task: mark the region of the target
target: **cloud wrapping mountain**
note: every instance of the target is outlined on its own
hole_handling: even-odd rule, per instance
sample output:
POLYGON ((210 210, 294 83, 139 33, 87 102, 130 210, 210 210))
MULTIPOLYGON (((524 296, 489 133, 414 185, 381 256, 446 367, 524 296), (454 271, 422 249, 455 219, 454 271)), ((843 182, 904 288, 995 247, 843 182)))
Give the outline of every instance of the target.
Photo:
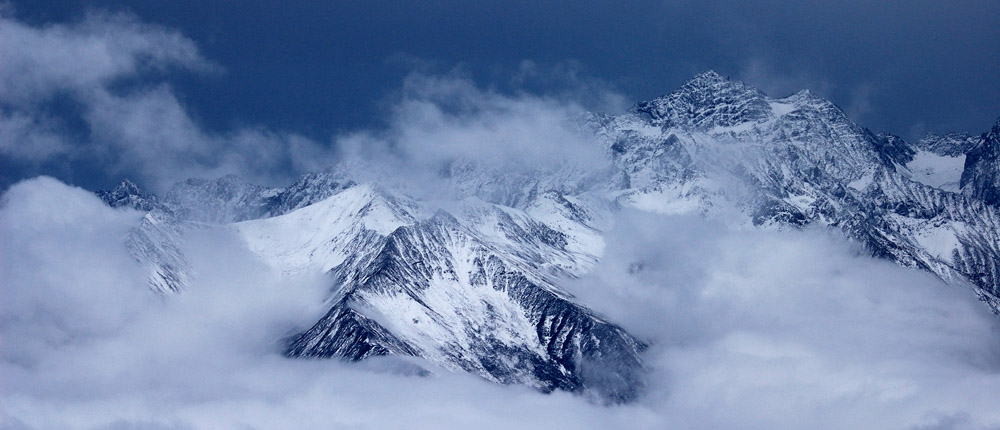
POLYGON ((757 232, 736 230, 695 217, 626 212, 609 235, 607 256, 591 274, 565 286, 582 300, 653 344, 647 359, 652 369, 647 394, 631 406, 603 407, 565 393, 542 394, 514 386, 502 387, 443 370, 432 377, 406 376, 408 365, 350 366, 333 361, 287 360, 275 348, 279 335, 317 315, 324 284, 315 278, 292 282, 271 272, 234 242, 214 233, 192 248, 200 278, 187 293, 167 301, 151 299, 142 274, 132 268, 119 240, 140 213, 109 209, 89 193, 45 178, 19 184, 3 197, 4 276, 3 341, 26 346, 4 351, 3 422, 14 428, 296 428, 319 425, 396 428, 431 422, 458 427, 474 424, 488 428, 615 427, 660 428, 666 425, 754 428, 839 428, 845 423, 861 426, 979 426, 997 422, 991 394, 996 390, 996 320, 970 296, 923 273, 859 255, 855 247, 822 231, 757 232))
POLYGON ((780 100, 709 71, 677 90, 617 115, 588 113, 573 95, 506 94, 478 87, 461 76, 411 75, 388 112, 385 127, 337 136, 336 151, 293 134, 248 127, 221 133, 203 131, 167 84, 132 87, 121 82, 173 68, 219 73, 183 35, 123 16, 94 15, 77 24, 34 28, 5 18, 0 31, 20 42, 0 56, 1 131, 12 138, 3 155, 22 162, 119 154, 100 168, 132 172, 165 192, 147 193, 131 182, 97 196, 44 176, 14 184, 0 197, 0 338, 6 347, 0 350, 0 426, 14 428, 269 428, 340 427, 711 428, 976 428, 1000 424, 995 406, 1000 362, 996 317, 975 296, 997 309, 998 213, 991 195, 994 133, 972 146, 966 138, 912 146, 892 135, 873 133, 850 121, 838 107, 805 91, 780 100), (81 153, 45 113, 60 96, 79 103, 93 153, 81 153), (946 191, 922 176, 928 157, 964 157, 980 175, 946 191), (180 179, 239 172, 271 184, 295 171, 325 168, 278 189, 233 177, 180 179), (9 70, 39 70, 34 80, 21 80, 9 70), (66 73, 77 59, 81 73, 66 73))

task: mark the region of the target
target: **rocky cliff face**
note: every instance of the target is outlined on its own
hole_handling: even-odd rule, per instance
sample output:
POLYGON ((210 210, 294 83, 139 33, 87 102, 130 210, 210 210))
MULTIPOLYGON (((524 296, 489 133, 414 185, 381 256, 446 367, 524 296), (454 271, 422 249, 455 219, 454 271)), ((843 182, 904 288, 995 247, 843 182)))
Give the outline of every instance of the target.
POLYGON ((968 196, 994 206, 1000 206, 1000 119, 997 124, 986 134, 980 139, 980 143, 968 152, 966 158, 960 186, 963 193, 968 196))
POLYGON ((963 133, 953 132, 944 135, 940 135, 932 133, 919 140, 913 145, 915 149, 927 151, 938 155, 955 157, 964 155, 970 151, 978 145, 980 141, 980 136, 963 133))

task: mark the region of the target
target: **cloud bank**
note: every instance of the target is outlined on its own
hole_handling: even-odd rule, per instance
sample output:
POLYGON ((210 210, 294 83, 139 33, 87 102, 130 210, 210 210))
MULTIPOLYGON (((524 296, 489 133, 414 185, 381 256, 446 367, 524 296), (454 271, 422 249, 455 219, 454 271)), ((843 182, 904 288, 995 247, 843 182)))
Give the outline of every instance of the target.
POLYGON ((410 376, 404 363, 384 359, 352 366, 332 360, 288 360, 278 355, 277 339, 317 318, 326 284, 320 279, 284 279, 253 258, 225 231, 206 231, 192 240, 189 251, 199 276, 186 294, 166 301, 149 294, 142 275, 121 246, 121 238, 140 214, 106 207, 88 192, 45 177, 19 183, 3 195, 0 213, 2 296, 0 312, 0 427, 20 429, 217 429, 478 427, 489 428, 986 428, 1000 424, 994 401, 1000 382, 996 320, 962 288, 948 286, 925 274, 859 255, 851 245, 820 231, 762 232, 734 231, 703 219, 625 211, 609 236, 606 257, 590 275, 564 285, 582 301, 651 343, 649 389, 636 404, 606 408, 566 393, 541 394, 524 387, 497 386, 473 377, 436 369, 432 377, 410 376))

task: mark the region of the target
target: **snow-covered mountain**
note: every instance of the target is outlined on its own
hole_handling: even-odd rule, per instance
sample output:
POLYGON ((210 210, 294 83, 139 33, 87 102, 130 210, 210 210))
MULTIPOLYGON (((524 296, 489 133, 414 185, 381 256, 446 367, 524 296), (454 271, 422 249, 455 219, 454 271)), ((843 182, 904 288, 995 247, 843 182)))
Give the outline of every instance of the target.
POLYGON ((505 174, 503 168, 464 160, 453 161, 438 172, 458 192, 457 202, 416 199, 345 165, 306 175, 287 188, 258 187, 233 176, 181 182, 160 199, 128 182, 99 195, 112 206, 125 206, 149 212, 125 240, 136 259, 149 268, 152 288, 163 293, 181 293, 193 275, 183 251, 187 233, 200 228, 232 232, 266 263, 285 273, 327 273, 330 284, 328 310, 313 326, 290 338, 284 353, 290 357, 337 357, 354 361, 377 355, 415 355, 447 369, 468 371, 492 381, 587 393, 609 401, 629 401, 641 393, 644 342, 586 307, 559 287, 566 279, 587 273, 604 254, 604 236, 622 206, 663 213, 695 213, 723 221, 738 228, 794 228, 813 223, 842 231, 876 256, 933 273, 949 282, 969 284, 994 311, 1000 310, 1000 193, 1000 123, 980 138, 956 134, 932 136, 913 144, 891 134, 875 133, 852 122, 836 105, 805 91, 783 98, 772 98, 749 86, 708 71, 668 95, 638 104, 622 115, 587 114, 577 124, 606 155, 609 167, 587 172, 577 165, 505 174))
MULTIPOLYGON (((836 105, 804 91, 783 99, 773 99, 752 88, 710 72, 698 76, 667 96, 638 104, 628 114, 617 116, 594 115, 588 123, 604 140, 630 186, 622 193, 625 203, 660 212, 695 211, 741 224, 768 228, 819 223, 840 229, 867 247, 873 255, 891 259, 905 266, 925 269, 950 282, 971 282, 984 300, 997 310, 1000 229, 997 224, 1000 214, 989 194, 998 162, 990 161, 992 132, 970 151, 962 175, 962 195, 953 187, 932 187, 912 169, 923 149, 887 134, 876 134, 853 123, 836 105), (733 213, 730 203, 740 208, 733 213)), ((957 139, 960 149, 970 146, 965 140, 957 139)), ((942 155, 956 152, 938 150, 942 155)))

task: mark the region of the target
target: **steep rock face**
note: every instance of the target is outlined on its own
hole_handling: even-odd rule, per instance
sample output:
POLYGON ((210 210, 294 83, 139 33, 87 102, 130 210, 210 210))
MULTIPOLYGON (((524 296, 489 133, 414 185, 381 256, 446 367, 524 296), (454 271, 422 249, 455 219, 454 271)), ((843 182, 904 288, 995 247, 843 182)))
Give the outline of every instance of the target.
POLYGON ((900 137, 889 133, 881 132, 875 134, 875 138, 879 152, 883 153, 887 159, 892 161, 897 166, 901 165, 905 166, 912 161, 918 151, 914 146, 910 144, 900 137))
POLYGON ((121 207, 125 207, 147 212, 159 209, 164 211, 165 207, 157 196, 140 189, 137 185, 128 180, 123 180, 117 187, 111 190, 101 190, 96 192, 97 196, 110 206, 116 208, 121 207))
POLYGON ((978 145, 980 141, 980 136, 972 135, 965 133, 960 133, 954 132, 942 135, 931 133, 919 140, 913 145, 916 149, 926 151, 943 156, 957 157, 966 154, 978 145))
POLYGON ((555 276, 578 276, 584 274, 597 260, 603 248, 602 231, 609 226, 608 216, 611 209, 603 200, 586 196, 567 196, 554 191, 550 191, 537 196, 527 203, 525 209, 517 209, 483 202, 473 198, 464 200, 459 209, 459 218, 483 240, 500 250, 506 255, 522 262, 540 273, 555 276))
POLYGON ((325 273, 372 248, 377 241, 399 227, 416 223, 423 215, 423 209, 414 202, 371 184, 363 184, 349 188, 322 201, 280 216, 237 223, 233 225, 247 244, 250 250, 277 268, 290 272, 309 270, 325 273))
POLYGON ((966 195, 994 206, 1000 206, 1000 119, 989 133, 985 134, 978 145, 967 153, 964 169, 961 179, 961 191, 966 195))
POLYGON ((605 140, 616 163, 626 177, 625 200, 631 205, 662 212, 711 211, 735 204, 758 225, 773 223, 802 223, 811 217, 831 217, 839 207, 830 203, 848 194, 847 188, 865 186, 879 166, 894 170, 892 159, 883 143, 873 134, 851 122, 836 106, 805 91, 783 99, 771 99, 738 83, 713 79, 711 90, 753 98, 754 102, 710 99, 709 103, 735 103, 738 107, 696 107, 687 102, 674 106, 673 101, 705 98, 685 94, 693 90, 701 91, 704 87, 686 85, 672 94, 648 103, 660 109, 655 117, 671 117, 672 121, 664 122, 633 113, 615 117, 595 117, 591 124, 605 140), (743 121, 733 112, 745 112, 748 106, 755 106, 743 121))
POLYGON ((191 265, 187 258, 182 250, 186 242, 185 235, 188 226, 178 222, 163 212, 154 211, 148 213, 143 217, 138 225, 130 230, 125 240, 126 246, 130 252, 149 272, 149 285, 155 291, 162 294, 169 294, 178 293, 185 289, 192 278, 191 265))
POLYGON ((185 242, 184 231, 188 228, 177 217, 168 204, 155 195, 142 190, 131 181, 125 180, 114 189, 99 191, 95 193, 111 207, 124 207, 147 212, 137 225, 130 230, 124 239, 125 246, 131 254, 149 273, 148 283, 152 290, 161 294, 175 294, 185 289, 192 276, 190 265, 182 250, 185 242))
POLYGON ((966 160, 966 154, 978 145, 981 140, 979 136, 974 136, 964 133, 950 133, 945 135, 929 134, 912 145, 916 152, 904 163, 910 179, 932 187, 952 192, 960 192, 960 183, 966 160))
POLYGON ((886 256, 905 266, 927 270, 949 282, 971 282, 980 296, 996 313, 999 309, 997 300, 1000 290, 1000 211, 982 202, 908 180, 900 175, 883 174, 876 178, 876 183, 864 198, 859 214, 864 214, 864 218, 854 218, 862 221, 849 223, 849 229, 878 256, 886 256))

